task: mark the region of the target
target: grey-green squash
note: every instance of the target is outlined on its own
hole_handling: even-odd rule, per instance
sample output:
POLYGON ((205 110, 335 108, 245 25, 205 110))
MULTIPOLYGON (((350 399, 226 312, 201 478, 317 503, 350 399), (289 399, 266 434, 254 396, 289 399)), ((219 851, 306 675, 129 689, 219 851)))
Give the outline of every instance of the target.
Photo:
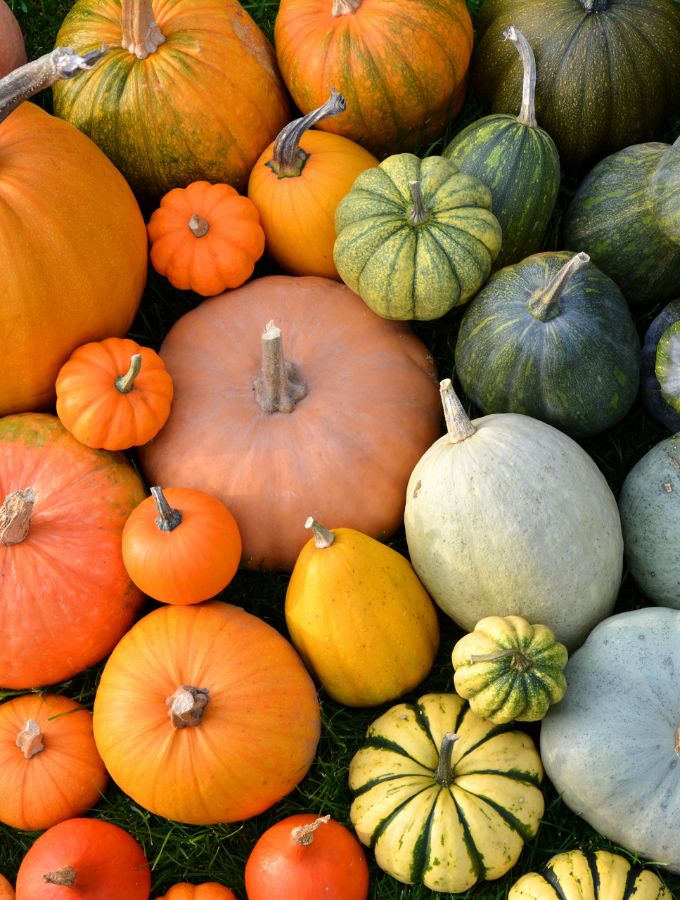
POLYGON ((657 205, 659 225, 665 236, 676 245, 680 245, 680 136, 661 158, 652 176, 652 189, 657 205))
MULTIPOLYGON (((641 395, 643 404, 648 413, 658 422, 674 433, 680 431, 680 412, 665 398, 657 373, 657 352, 661 339, 670 328, 680 322, 680 299, 675 299, 666 305, 650 324, 644 336, 641 359, 641 395)), ((660 368, 665 364, 662 356, 660 368)), ((666 393, 670 391, 666 380, 666 393)))

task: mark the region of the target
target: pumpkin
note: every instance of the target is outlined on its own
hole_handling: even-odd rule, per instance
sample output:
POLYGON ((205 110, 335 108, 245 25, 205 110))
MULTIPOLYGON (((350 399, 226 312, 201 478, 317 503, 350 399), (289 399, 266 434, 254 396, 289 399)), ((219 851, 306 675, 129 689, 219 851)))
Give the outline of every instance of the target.
POLYGON ((528 416, 510 413, 490 415, 470 421, 454 392, 448 378, 440 385, 448 431, 419 459, 408 482, 404 523, 412 566, 436 603, 465 630, 472 630, 481 617, 515 615, 547 625, 568 649, 580 645, 594 625, 612 611, 621 582, 623 549, 621 525, 615 499, 602 473, 581 447, 557 429, 528 416))
POLYGON ((315 900, 322 895, 329 900, 365 900, 368 896, 369 873, 364 853, 359 843, 348 829, 328 815, 321 817, 306 813, 286 817, 267 829, 258 839, 247 860, 245 870, 245 885, 249 900, 315 900))
POLYGON ((321 682, 329 696, 347 706, 374 706, 401 696, 419 684, 431 669, 439 642, 439 626, 434 606, 407 559, 389 547, 353 529, 340 527, 331 531, 310 517, 305 524, 313 535, 301 550, 288 585, 285 602, 286 625, 292 641, 308 668, 321 682))
POLYGON ((138 621, 117 645, 104 667, 94 703, 94 733, 97 747, 114 782, 138 804, 158 815, 190 824, 210 824, 240 820, 259 814, 291 791, 305 775, 313 761, 320 732, 319 706, 314 686, 295 650, 274 628, 241 609, 215 600, 198 606, 162 606, 138 621))
POLYGON ((632 144, 655 139, 665 119, 680 101, 680 10, 673 0, 649 0, 642 5, 638 0, 488 0, 482 5, 477 21, 478 42, 472 62, 472 85, 480 100, 495 112, 511 113, 518 111, 522 70, 514 50, 502 41, 502 32, 511 25, 521 30, 535 51, 537 66, 536 111, 539 121, 555 141, 565 170, 585 171, 604 156, 632 144))
POLYGON ((0 875, 0 900, 15 900, 15 893, 13 888, 11 884, 4 876, 0 875))
POLYGON ((264 251, 265 239, 257 209, 247 197, 242 197, 229 184, 211 184, 206 181, 195 181, 183 188, 174 188, 162 197, 159 208, 153 212, 147 227, 150 244, 150 258, 155 271, 165 276, 174 287, 183 290, 191 290, 202 296, 211 296, 241 285, 252 275, 256 263, 264 251))
POLYGON ((453 649, 454 687, 459 696, 469 701, 472 710, 480 717, 496 724, 503 724, 513 721, 538 721, 544 717, 550 705, 559 702, 563 697, 567 687, 563 672, 568 656, 566 648, 558 642, 550 629, 540 624, 533 625, 518 616, 491 616, 480 619, 473 631, 458 640, 453 649))
POLYGON ((162 897, 155 898, 158 900, 237 900, 236 895, 230 889, 215 882, 206 882, 195 885, 184 882, 173 885, 162 897))
POLYGON ((473 40, 472 24, 465 0, 442 0, 435 5, 427 0, 404 0, 396 17, 393 6, 384 0, 281 0, 276 18, 274 40, 280 71, 297 107, 306 115, 325 101, 329 86, 335 86, 347 99, 347 110, 342 116, 324 120, 319 128, 350 138, 380 158, 389 153, 423 148, 440 136, 449 121, 456 116, 463 103, 473 40))
POLYGON ((567 806, 610 841, 632 853, 662 863, 665 871, 680 872, 680 835, 675 825, 680 814, 680 770, 677 763, 680 744, 680 682, 677 662, 680 633, 680 611, 666 608, 645 608, 615 615, 596 626, 584 645, 570 659, 565 670, 569 688, 563 701, 551 709, 541 724, 541 756, 548 776, 567 806))
POLYGON ((631 408, 639 388, 640 342, 627 302, 615 283, 594 266, 586 253, 554 252, 533 255, 498 272, 471 302, 460 325, 455 350, 455 368, 465 393, 485 413, 517 412, 541 419, 579 439, 597 434, 618 423, 631 408))
MULTIPOLYGON (((138 308, 146 278, 147 254, 144 222, 133 195, 122 176, 93 143, 75 129, 30 103, 23 103, 0 122, 0 256, 3 290, 0 338, 6 375, 0 382, 0 414, 39 409, 52 405, 56 375, 70 353, 85 342, 126 333, 138 308)), ((0 119, 41 83, 72 75, 94 63, 99 54, 84 59, 60 48, 10 75, 0 86, 0 119)))
POLYGON ((150 871, 142 848, 133 837, 120 827, 102 820, 85 818, 72 818, 53 826, 37 838, 24 857, 17 875, 16 889, 18 900, 39 900, 68 898, 75 894, 83 900, 148 900, 150 889, 150 871))
POLYGON ((432 360, 426 347, 402 324, 383 321, 344 285, 317 277, 270 276, 258 279, 224 296, 207 300, 179 320, 172 328, 159 351, 173 377, 176 393, 170 418, 158 436, 138 452, 148 483, 187 485, 217 496, 232 511, 242 535, 244 566, 291 571, 308 535, 303 525, 310 514, 319 521, 341 523, 375 538, 389 536, 402 525, 405 486, 414 463, 439 433, 441 415, 432 360))
POLYGON ((239 190, 244 189, 253 163, 287 120, 288 102, 276 68, 272 47, 256 24, 236 0, 179 0, 170 4, 151 0, 79 0, 66 15, 56 39, 82 53, 105 44, 111 48, 104 62, 85 80, 54 91, 54 112, 91 136, 126 177, 136 194, 155 206, 161 196, 174 187, 183 187, 197 180, 230 184, 239 190))
POLYGON ((655 365, 655 374, 658 381, 662 398, 671 406, 674 411, 680 412, 680 324, 676 322, 668 327, 658 340, 655 365))
POLYGON ((652 191, 656 200, 659 225, 665 236, 673 243, 680 244, 680 139, 679 137, 661 158, 652 176, 652 191))
POLYGON ((159 485, 151 488, 152 496, 144 500, 130 515, 124 526, 122 537, 123 562, 133 582, 147 595, 161 602, 182 605, 196 603, 213 597, 225 588, 236 574, 241 556, 241 539, 236 521, 225 505, 216 498, 196 489, 184 488, 169 488, 164 492, 159 485))
POLYGON ((510 889, 508 900, 559 900, 564 897, 573 897, 579 900, 672 900, 672 896, 659 877, 651 871, 633 865, 621 855, 602 850, 592 851, 576 849, 553 856, 541 871, 525 874, 510 889))
POLYGON ((653 418, 673 433, 680 431, 680 414, 663 395, 662 388, 656 373, 657 351, 661 339, 671 327, 680 321, 680 299, 675 299, 666 305, 650 323, 644 337, 641 359, 641 394, 644 407, 653 418))
POLYGON ((364 170, 378 164, 378 159, 357 144, 339 135, 307 130, 328 116, 333 116, 346 110, 344 96, 332 90, 330 99, 319 108, 285 126, 274 143, 264 150, 251 172, 248 187, 248 195, 259 211, 269 254, 286 271, 295 274, 339 278, 333 259, 335 236, 334 216, 337 203, 350 189, 356 177, 364 170))
POLYGON ((453 307, 467 302, 486 280, 501 246, 501 228, 491 210, 491 192, 480 180, 458 171, 452 163, 442 157, 433 156, 422 160, 411 154, 398 154, 358 176, 349 193, 337 205, 335 217, 337 236, 334 248, 334 260, 342 280, 362 298, 373 311, 386 318, 428 320, 441 317, 453 307))
POLYGON ((422 883, 433 891, 463 892, 480 880, 501 878, 516 862, 526 841, 536 835, 544 807, 540 786, 544 772, 535 745, 526 734, 482 721, 456 693, 426 694, 416 702, 392 707, 369 726, 365 743, 350 762, 349 785, 354 797, 349 816, 362 843, 373 848, 377 864, 401 883, 422 883))
POLYGON ((4 0, 0 0, 0 77, 26 63, 26 55, 23 37, 18 23, 11 9, 4 0))
POLYGON ((12 652, 0 654, 0 686, 13 689, 30 688, 65 680, 105 657, 130 625, 143 600, 124 569, 121 552, 121 533, 129 513, 145 496, 139 476, 124 456, 87 448, 69 434, 54 415, 27 413, 0 418, 0 531, 4 574, 0 599, 0 630, 12 652))
POLYGON ((61 695, 45 694, 27 694, 10 700, 0 705, 0 820, 14 828, 32 831, 46 829, 59 822, 82 814, 99 800, 107 784, 107 774, 94 744, 91 713, 75 702, 61 695))
POLYGON ((480 118, 458 133, 441 154, 453 162, 460 170, 479 179, 491 190, 493 201, 492 209, 502 228, 502 246, 495 262, 496 269, 516 262, 540 249, 556 202, 560 184, 560 164, 558 152, 550 135, 538 126, 535 113, 536 63, 530 44, 521 32, 511 26, 504 33, 504 38, 513 42, 519 52, 523 67, 522 100, 519 115, 497 114, 480 118))
POLYGON ((158 354, 150 348, 141 346, 131 339, 111 337, 99 342, 91 342, 76 349, 59 371, 55 385, 57 397, 56 411, 63 425, 80 442, 91 448, 111 450, 122 450, 145 443, 155 436, 167 419, 173 394, 172 380, 158 354))

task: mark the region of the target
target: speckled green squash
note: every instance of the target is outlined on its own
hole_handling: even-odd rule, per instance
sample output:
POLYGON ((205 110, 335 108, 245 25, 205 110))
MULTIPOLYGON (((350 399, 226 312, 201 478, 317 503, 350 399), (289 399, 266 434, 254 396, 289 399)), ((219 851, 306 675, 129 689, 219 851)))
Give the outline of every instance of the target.
POLYGON ((678 138, 660 160, 652 177, 652 189, 657 205, 659 225, 665 236, 676 245, 680 245, 680 138, 678 138))
POLYGON ((656 373, 657 351, 660 339, 669 328, 676 323, 680 322, 680 299, 676 299, 667 304, 651 322, 645 334, 642 350, 641 361, 641 395, 644 407, 653 418, 673 433, 680 431, 680 413, 675 410, 663 396, 660 384, 656 373))
POLYGON ((455 350, 456 371, 466 393, 484 413, 515 412, 538 418, 578 438, 598 434, 623 419, 635 399, 639 385, 640 341, 628 306, 618 286, 589 261, 588 255, 559 252, 533 255, 496 273, 470 304, 461 323, 455 350))
POLYGON ((481 718, 499 725, 514 721, 537 721, 543 718, 551 705, 560 701, 564 695, 567 685, 563 670, 567 662, 568 654, 566 647, 557 641, 551 629, 541 624, 533 625, 520 616, 489 616, 479 621, 473 631, 461 638, 453 647, 454 686, 457 693, 469 702, 473 711, 481 718))
POLYGON ((429 320, 441 317, 453 307, 465 303, 477 292, 488 276, 501 245, 501 228, 491 209, 491 192, 481 181, 457 170, 455 165, 442 157, 434 156, 422 159, 407 153, 390 156, 379 165, 360 174, 349 193, 337 205, 335 218, 337 236, 334 249, 334 261, 342 280, 363 299, 372 310, 385 318, 404 320, 429 320))

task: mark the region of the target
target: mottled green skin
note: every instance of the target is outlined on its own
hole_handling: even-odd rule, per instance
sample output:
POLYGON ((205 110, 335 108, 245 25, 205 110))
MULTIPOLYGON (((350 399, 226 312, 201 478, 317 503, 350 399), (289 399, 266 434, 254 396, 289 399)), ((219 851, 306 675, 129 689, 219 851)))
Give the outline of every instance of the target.
POLYGON ((680 139, 679 137, 666 153, 661 158, 652 176, 652 191, 657 205, 659 225, 665 236, 676 245, 680 245, 680 139))
POLYGON ((392 155, 377 167, 364 171, 355 181, 351 191, 337 205, 335 218, 337 236, 334 248, 334 261, 342 280, 363 299, 372 310, 385 318, 403 320, 429 320, 441 317, 453 307, 467 302, 486 280, 501 246, 501 228, 491 209, 491 192, 478 179, 458 171, 456 166, 442 157, 432 156, 422 160, 411 154, 392 155), (427 217, 423 224, 411 224, 408 216, 414 206, 409 181, 420 181, 427 217))
POLYGON ((680 413, 680 322, 675 322, 663 332, 658 342, 655 363, 655 372, 662 396, 676 413, 680 413))
POLYGON ((443 156, 451 160, 463 171, 478 178, 490 188, 492 195, 492 208, 502 228, 503 244, 493 267, 499 268, 518 261, 540 249, 558 194, 560 183, 560 164, 558 152, 552 139, 543 129, 521 123, 515 116, 499 114, 485 117, 471 124, 456 136, 443 152, 443 156))
POLYGON ((652 174, 670 145, 662 143, 647 143, 629 147, 602 160, 581 183, 566 212, 563 223, 563 245, 571 250, 587 252, 594 263, 615 281, 631 304, 648 306, 677 297, 680 280, 680 254, 677 246, 668 240, 659 227, 656 202, 651 187, 652 174))
POLYGON ((571 275, 557 299, 552 318, 542 322, 527 309, 529 300, 541 293, 573 253, 540 253, 496 273, 472 302, 461 323, 455 353, 456 370, 467 396, 485 413, 516 412, 536 417, 578 438, 598 434, 623 419, 636 397, 639 383, 640 343, 628 306, 617 286, 591 263, 571 275))
POLYGON ((641 395, 643 404, 648 413, 658 422, 674 433, 680 431, 680 414, 664 399, 656 372, 657 347, 661 338, 668 328, 680 321, 680 298, 668 303, 650 324, 644 338, 641 357, 641 395))

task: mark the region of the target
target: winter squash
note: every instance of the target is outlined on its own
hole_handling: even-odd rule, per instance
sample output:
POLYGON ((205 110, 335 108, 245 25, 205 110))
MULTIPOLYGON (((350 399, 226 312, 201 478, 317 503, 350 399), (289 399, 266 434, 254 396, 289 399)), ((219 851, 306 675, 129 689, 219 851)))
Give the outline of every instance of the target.
POLYGON ((344 96, 331 90, 331 97, 319 108, 285 126, 274 143, 264 150, 251 172, 248 187, 248 195, 259 211, 269 254, 284 270, 293 274, 339 278, 333 260, 333 247, 335 240, 334 214, 338 202, 350 189, 356 177, 364 170, 378 164, 378 159, 357 144, 339 135, 309 129, 327 117, 343 113, 346 107, 344 96))
POLYGON ((248 858, 245 869, 245 885, 249 900, 315 900, 322 895, 329 900, 366 900, 368 893, 369 874, 364 852, 353 834, 343 825, 328 815, 320 817, 306 812, 282 819, 266 830, 257 841, 248 858))
POLYGON ((407 559, 389 547, 353 529, 346 528, 328 529, 310 517, 304 525, 313 535, 302 549, 294 567, 286 593, 285 606, 286 625, 292 641, 308 668, 321 682, 329 696, 347 706, 374 706, 401 696, 419 684, 431 669, 439 642, 439 626, 434 606, 407 559))
POLYGON ((243 540, 243 562, 246 567, 291 570, 309 536, 303 525, 309 515, 322 522, 341 523, 376 538, 390 536, 402 523, 405 487, 413 465, 439 432, 441 414, 432 360, 426 347, 402 324, 383 321, 343 284, 315 277, 270 276, 256 280, 224 296, 207 300, 173 325, 160 350, 176 387, 170 419, 156 438, 138 452, 148 483, 195 487, 220 498, 235 516, 243 540))
POLYGON ((129 513, 145 496, 139 476, 123 455, 88 449, 69 434, 54 415, 27 413, 0 418, 0 544, 4 545, 2 592, 0 604, 0 630, 13 651, 0 655, 0 686, 13 689, 31 688, 61 681, 97 662, 108 653, 130 625, 143 599, 124 569, 120 547, 123 526, 129 513))
POLYGON ((252 275, 256 263, 264 251, 264 236, 258 211, 249 199, 240 195, 229 184, 211 184, 206 181, 195 181, 183 188, 174 188, 162 197, 159 208, 153 212, 147 227, 150 244, 150 258, 155 271, 165 276, 174 287, 183 290, 191 290, 202 296, 213 296, 227 289, 239 287, 252 275))
POLYGON ((650 0, 641 5, 637 0, 486 0, 477 19, 478 42, 473 59, 472 82, 476 96, 495 112, 512 113, 518 110, 522 72, 514 50, 502 41, 502 32, 511 25, 521 30, 535 51, 537 65, 536 110, 539 121, 555 141, 564 167, 569 171, 585 171, 604 156, 625 147, 657 138, 667 115, 673 111, 680 98, 680 10, 673 0, 650 0))
POLYGON ((188 488, 169 488, 164 491, 160 486, 153 486, 149 497, 133 510, 125 524, 122 536, 123 562, 133 582, 147 595, 161 602, 183 605, 196 603, 213 597, 225 588, 236 574, 241 556, 241 540, 237 523, 229 510, 220 500, 202 491, 188 488))
POLYGON ((543 774, 540 758, 532 740, 524 733, 482 721, 459 696, 441 693, 424 695, 416 703, 395 705, 369 726, 365 744, 350 762, 349 785, 354 797, 349 816, 362 843, 373 848, 377 864, 396 879, 407 884, 422 883, 433 891, 463 892, 480 880, 501 878, 516 862, 526 841, 536 835, 545 804, 540 788, 543 774))
POLYGON ((619 422, 631 408, 639 387, 640 341, 626 300, 615 283, 594 266, 586 253, 556 252, 535 254, 498 272, 471 302, 460 325, 455 351, 455 369, 465 392, 484 413, 518 412, 540 419, 579 439, 597 434, 619 422))
POLYGON ((14 828, 32 831, 46 829, 63 820, 81 815, 99 800, 107 784, 107 774, 95 746, 92 730, 92 714, 77 703, 61 695, 47 694, 26 694, 12 699, 0 705, 0 820, 14 828))
POLYGON ((469 701, 472 710, 481 718, 499 725, 513 721, 537 721, 543 718, 551 705, 562 700, 567 686, 563 671, 568 655, 565 647, 555 640, 553 632, 542 624, 533 625, 518 616, 489 616, 479 621, 473 631, 458 640, 453 649, 454 687, 459 696, 469 701))
POLYGON ((65 898, 76 895, 83 900, 148 900, 150 891, 150 872, 143 850, 136 840, 122 828, 102 820, 86 818, 72 818, 51 827, 37 838, 24 857, 17 876, 16 890, 19 900, 44 900, 48 897, 65 898))
POLYGON ((162 606, 138 621, 117 645, 104 667, 94 704, 94 733, 97 747, 114 782, 137 803, 157 815, 192 824, 210 824, 240 820, 259 814, 291 791, 306 774, 314 758, 320 731, 319 705, 313 684, 295 650, 275 629, 240 608, 216 601, 190 606, 162 606))
POLYGON ((373 311, 386 318, 428 320, 440 317, 453 307, 467 302, 486 280, 501 246, 501 228, 491 210, 491 192, 480 180, 458 171, 452 163, 442 157, 433 156, 422 160, 411 154, 389 156, 379 167, 366 170, 355 181, 351 191, 338 204, 335 216, 337 236, 334 249, 334 260, 342 280, 362 298, 373 311))
POLYGON ((55 381, 59 369, 74 349, 84 343, 127 332, 140 301, 146 278, 147 250, 143 218, 127 183, 100 150, 77 130, 28 102, 7 113, 35 90, 36 84, 71 76, 94 63, 100 54, 84 59, 60 48, 10 75, 0 85, 0 127, 0 262, 3 286, 3 296, 0 332, 6 376, 0 383, 0 414, 45 408, 53 402, 55 381))
POLYGON ((78 85, 70 84, 54 90, 55 112, 90 136, 123 173, 137 195, 156 205, 160 197, 174 187, 183 187, 197 180, 229 184, 242 191, 253 163, 287 120, 288 102, 276 68, 272 47, 254 21, 236 0, 181 0, 169 4, 153 0, 79 0, 66 15, 56 40, 82 53, 105 44, 111 49, 102 64, 78 85))
POLYGON ((680 321, 680 299, 675 299, 666 305, 648 326, 643 342, 641 360, 641 395, 644 407, 653 418, 673 433, 680 431, 680 414, 665 398, 656 372, 657 350, 661 339, 671 327, 680 321))
POLYGON ((155 898, 158 900, 237 900, 236 895, 230 889, 215 882, 207 882, 195 885, 184 882, 173 885, 162 897, 155 898))
POLYGON ((10 8, 4 0, 0 0, 0 77, 26 63, 26 55, 23 37, 19 25, 10 8))
POLYGON ((656 201, 660 227, 666 238, 676 244, 680 244, 680 137, 664 154, 655 169, 652 178, 652 191, 656 201))
POLYGON ((456 116, 463 103, 473 40, 472 24, 465 0, 444 0, 436 4, 420 0, 405 0, 395 17, 393 6, 383 0, 282 0, 275 23, 274 40, 280 71, 297 107, 305 114, 322 105, 331 85, 343 93, 347 101, 347 111, 340 117, 323 120, 319 127, 355 141, 380 159, 389 153, 422 149, 441 135, 448 122, 456 116))
POLYGON ((518 116, 502 113, 481 118, 466 127, 447 145, 442 155, 453 162, 460 170, 476 177, 490 188, 493 199, 492 209, 502 228, 502 247, 495 261, 496 269, 515 263, 540 249, 558 194, 560 183, 560 162, 558 152, 550 135, 538 126, 535 113, 536 64, 531 46, 522 33, 511 26, 503 34, 504 38, 513 42, 519 52, 523 67, 522 102, 518 116))
POLYGON ((655 375, 657 379, 662 397, 675 412, 680 412, 680 325, 676 322, 668 327, 658 340, 655 364, 655 375))
POLYGON ((111 337, 99 342, 91 342, 76 349, 59 371, 55 386, 57 396, 56 411, 63 425, 80 442, 94 449, 122 450, 145 443, 155 436, 167 419, 173 394, 172 380, 158 354, 150 348, 141 346, 131 339, 111 337))
POLYGON ((470 422, 448 379, 440 385, 448 431, 419 459, 408 482, 404 523, 412 566, 436 603, 464 629, 472 630, 480 618, 490 615, 519 615, 531 622, 542 622, 570 649, 580 645, 594 625, 612 611, 621 582, 623 549, 621 525, 615 499, 600 470, 580 446, 557 429, 523 414, 494 414, 470 422))
POLYGON ((11 884, 4 876, 0 875, 0 900, 15 900, 15 893, 13 888, 11 884))
POLYGON ((680 773, 677 763, 680 740, 680 697, 677 657, 680 634, 680 611, 666 608, 647 608, 619 614, 601 622, 567 664, 566 675, 569 687, 563 701, 551 709, 541 724, 541 756, 548 776, 567 806, 613 843, 641 857, 662 863, 667 871, 680 873, 680 836, 674 825, 680 814, 680 773))

